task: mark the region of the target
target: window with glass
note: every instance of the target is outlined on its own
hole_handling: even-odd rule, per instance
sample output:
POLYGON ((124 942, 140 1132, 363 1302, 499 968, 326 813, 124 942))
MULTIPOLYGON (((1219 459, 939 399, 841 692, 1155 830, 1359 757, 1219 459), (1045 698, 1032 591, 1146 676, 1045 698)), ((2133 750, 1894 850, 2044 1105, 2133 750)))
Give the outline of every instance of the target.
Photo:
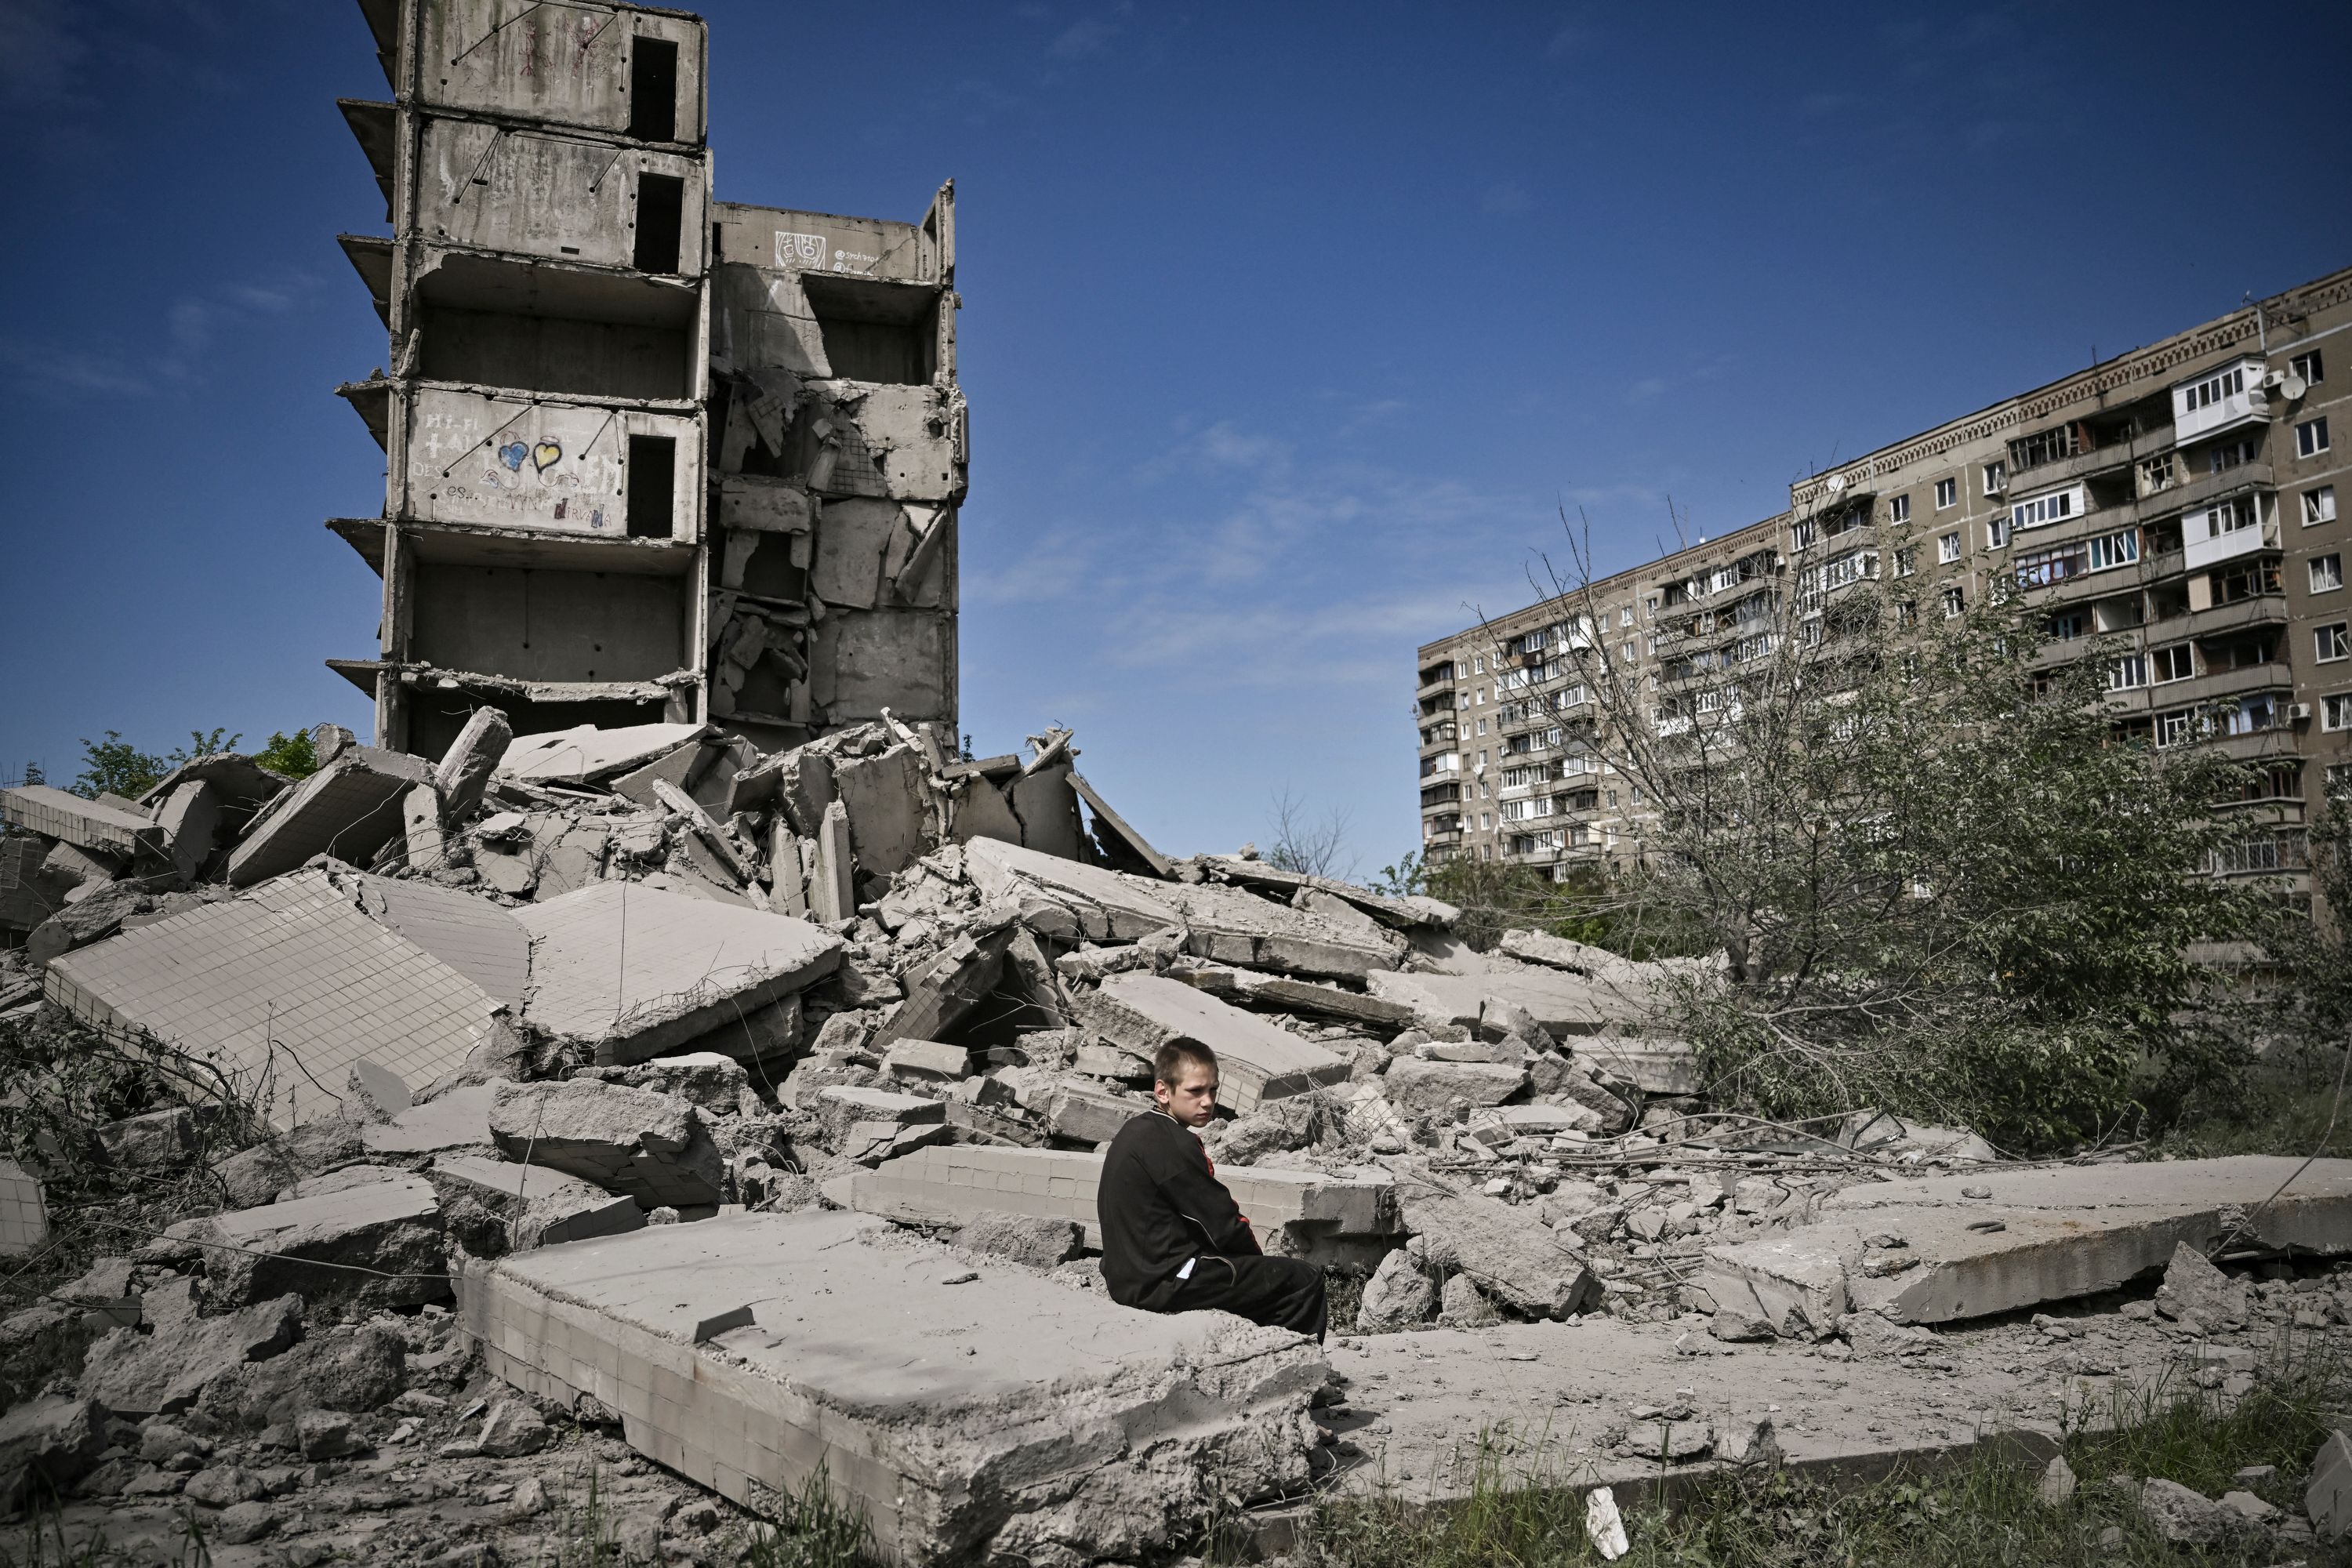
POLYGON ((1935 487, 1935 504, 1937 510, 1944 510, 1957 504, 1957 480, 1949 477, 1937 480, 1935 487))

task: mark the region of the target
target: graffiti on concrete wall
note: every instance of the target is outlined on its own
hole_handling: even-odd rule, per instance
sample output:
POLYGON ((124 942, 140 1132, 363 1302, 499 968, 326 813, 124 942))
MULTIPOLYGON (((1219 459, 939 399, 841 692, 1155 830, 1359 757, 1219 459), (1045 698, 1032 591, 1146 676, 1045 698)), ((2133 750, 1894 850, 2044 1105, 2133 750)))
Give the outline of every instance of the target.
POLYGON ((624 436, 611 410, 531 405, 521 410, 472 395, 425 395, 414 416, 410 443, 413 507, 418 516, 439 521, 595 532, 621 532, 624 436))

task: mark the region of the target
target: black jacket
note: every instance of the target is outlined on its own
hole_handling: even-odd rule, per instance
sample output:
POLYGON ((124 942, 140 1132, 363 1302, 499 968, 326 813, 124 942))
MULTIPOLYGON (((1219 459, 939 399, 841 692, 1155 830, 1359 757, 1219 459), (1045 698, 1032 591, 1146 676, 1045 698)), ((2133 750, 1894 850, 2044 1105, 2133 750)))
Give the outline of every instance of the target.
POLYGON ((1250 1256, 1261 1250, 1230 1192, 1218 1179, 1197 1135, 1171 1117, 1156 1110, 1133 1116, 1118 1130, 1106 1155, 1098 1186, 1097 1211, 1103 1243, 1101 1270, 1114 1302, 1156 1310, 1176 1293, 1176 1272, 1188 1258, 1210 1255, 1250 1256))

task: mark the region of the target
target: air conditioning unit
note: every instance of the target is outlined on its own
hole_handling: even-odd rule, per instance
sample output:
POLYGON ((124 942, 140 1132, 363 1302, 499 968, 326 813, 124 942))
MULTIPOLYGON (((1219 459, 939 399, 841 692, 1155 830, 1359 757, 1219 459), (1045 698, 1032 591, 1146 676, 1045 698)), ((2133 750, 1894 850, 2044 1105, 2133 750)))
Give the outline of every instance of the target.
POLYGON ((2285 373, 2275 369, 2267 372, 2262 379, 2261 385, 2265 390, 2280 388, 2285 380, 2285 373))
POLYGON ((2288 705, 2287 715, 2290 721, 2307 721, 2313 717, 2312 704, 2303 702, 2297 702, 2288 705))

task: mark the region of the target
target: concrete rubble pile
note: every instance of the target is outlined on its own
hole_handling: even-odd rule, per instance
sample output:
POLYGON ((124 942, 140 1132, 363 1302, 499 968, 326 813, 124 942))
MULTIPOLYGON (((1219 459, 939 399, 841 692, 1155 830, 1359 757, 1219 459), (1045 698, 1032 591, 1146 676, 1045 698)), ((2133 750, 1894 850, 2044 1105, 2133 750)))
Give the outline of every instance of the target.
MULTIPOLYGON (((1454 936, 1456 910, 1235 856, 1165 857, 1086 783, 1068 731, 1033 736, 1028 754, 969 759, 933 727, 878 721, 772 754, 700 724, 514 735, 487 709, 433 760, 323 736, 319 772, 298 783, 236 756, 200 759, 137 801, 0 790, 0 921, 22 937, 0 970, 0 1016, 72 1020, 183 1070, 192 1103, 99 1132, 99 1156, 166 1174, 197 1158, 219 1085, 261 1113, 270 1135, 211 1164, 211 1203, 0 1328, 5 1348, 86 1341, 80 1375, 8 1415, 5 1488, 98 1499, 178 1496, 217 1509, 226 1532, 323 1528, 285 1503, 296 1458, 321 1476, 371 1446, 520 1464, 566 1426, 616 1435, 674 1494, 651 1545, 691 1556, 698 1486, 772 1518, 820 1470, 903 1559, 1071 1563, 1160 1552, 1223 1505, 1291 1496, 1345 1459, 1320 1415, 1341 1395, 1318 1346, 1213 1314, 1160 1324, 1108 1302, 1093 1254, 1101 1146, 1148 1103, 1152 1052, 1179 1037, 1216 1050, 1225 1113, 1204 1141, 1266 1247, 1330 1270, 1344 1333, 1444 1332, 1607 1318, 1739 1344, 1826 1343, 1895 1354, 1938 1325, 2180 1274, 2167 1318, 2247 1314, 2173 1257, 2182 1246, 2326 1254, 2352 1250, 2352 1174, 2322 1161, 2284 1201, 2243 1222, 2278 1176, 2264 1161, 2040 1171, 2004 1166, 1972 1135, 1867 1113, 1822 1129, 1774 1129, 1708 1110, 1694 1051, 1652 1028, 1654 991, 1674 971, 1532 931, 1475 952, 1454 936)), ((0 1247, 42 1246, 37 1172, 16 1182, 0 1247)), ((511 1526, 533 1516, 523 1478, 490 1511, 511 1526)))

